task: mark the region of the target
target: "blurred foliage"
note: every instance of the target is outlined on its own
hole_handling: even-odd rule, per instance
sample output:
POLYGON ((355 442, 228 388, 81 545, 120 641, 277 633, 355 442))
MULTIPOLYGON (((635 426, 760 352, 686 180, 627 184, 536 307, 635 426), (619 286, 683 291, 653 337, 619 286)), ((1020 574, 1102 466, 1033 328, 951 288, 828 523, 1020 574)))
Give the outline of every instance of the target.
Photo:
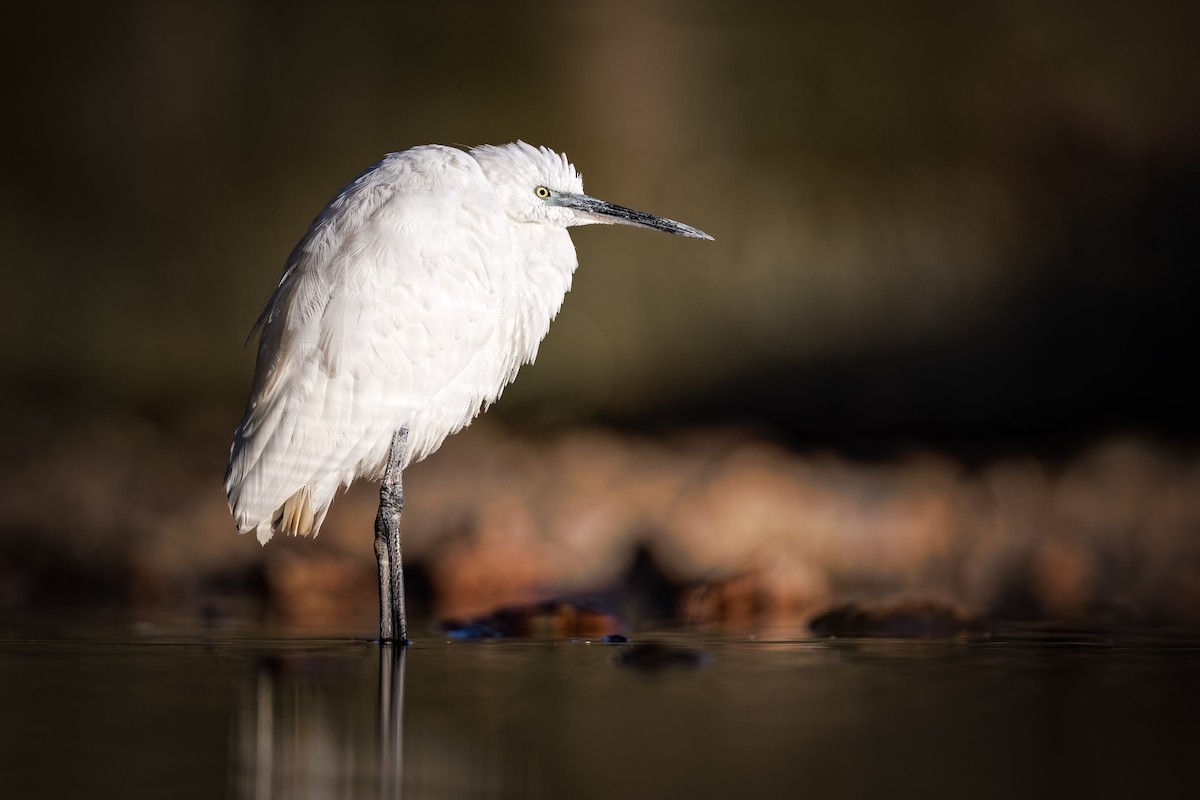
POLYGON ((1093 426, 1132 424, 1190 429, 1197 397, 1186 376, 1194 334, 1196 220, 1200 205, 1200 64, 1193 41, 1200 15, 1194 3, 734 3, 673 1, 652 3, 360 4, 149 3, 29 6, 27 22, 0 33, 10 78, 5 177, 0 180, 0 231, 11 301, 0 330, 0 364, 13 395, 34 401, 66 396, 167 411, 209 406, 235 419, 248 382, 253 352, 241 344, 296 238, 337 187, 385 152, 424 142, 476 144, 521 138, 566 151, 581 169, 590 193, 696 224, 718 237, 714 246, 695 246, 629 231, 580 231, 577 283, 535 367, 525 370, 498 413, 558 420, 733 416, 763 420, 807 436, 1053 428, 1083 417, 1093 426))
POLYGON ((0 606, 40 608, 56 600, 170 603, 249 592, 301 617, 344 613, 373 625, 372 486, 340 499, 318 542, 235 540, 219 484, 229 439, 247 393, 254 351, 242 344, 297 237, 336 190, 383 153, 427 142, 473 145, 523 139, 569 153, 594 195, 701 226, 718 240, 702 244, 614 229, 575 232, 582 268, 540 356, 483 422, 413 469, 408 542, 440 611, 451 614, 621 583, 632 553, 649 553, 680 614, 730 623, 765 610, 807 615, 860 590, 919 591, 1008 618, 1106 616, 1195 624, 1197 484, 1195 356, 1200 220, 1200 6, 1187 2, 779 3, 659 2, 370 4, 162 3, 29 5, 0 35, 8 83, 0 214, 7 310, 0 318, 4 460, 0 465, 0 606), (686 430, 673 439, 578 432, 584 421, 686 430))

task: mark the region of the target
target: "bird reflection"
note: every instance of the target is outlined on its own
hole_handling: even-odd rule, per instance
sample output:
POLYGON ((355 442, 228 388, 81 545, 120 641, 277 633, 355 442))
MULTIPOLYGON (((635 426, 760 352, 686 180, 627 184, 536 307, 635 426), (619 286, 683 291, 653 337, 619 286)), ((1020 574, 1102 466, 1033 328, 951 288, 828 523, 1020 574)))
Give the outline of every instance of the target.
POLYGON ((403 722, 406 645, 385 643, 380 646, 379 661, 378 708, 379 712, 380 748, 379 768, 381 797, 399 797, 401 793, 403 770, 403 722))
MULTIPOLYGON (((541 659, 529 649, 465 644, 413 649, 375 642, 283 641, 249 654, 230 736, 228 796, 256 800, 272 798, 397 798, 402 796, 509 797, 561 797, 551 784, 552 765, 544 756, 558 741, 545 719, 556 719, 564 703, 541 678, 547 674, 530 668, 541 659)), ((605 673, 612 668, 609 652, 588 662, 605 673)))
POLYGON ((309 652, 279 653, 256 660, 252 679, 246 682, 231 738, 230 793, 233 797, 261 800, 286 797, 401 797, 403 781, 403 729, 406 649, 402 646, 379 645, 377 686, 373 704, 362 690, 371 684, 361 673, 362 658, 309 652))

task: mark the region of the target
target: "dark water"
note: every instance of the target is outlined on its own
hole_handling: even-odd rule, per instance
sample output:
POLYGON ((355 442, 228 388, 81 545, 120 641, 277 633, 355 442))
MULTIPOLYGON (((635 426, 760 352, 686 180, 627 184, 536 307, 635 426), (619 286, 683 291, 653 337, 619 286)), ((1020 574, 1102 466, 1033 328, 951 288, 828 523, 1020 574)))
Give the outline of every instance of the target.
POLYGON ((108 628, 85 635, 7 630, 0 640, 0 797, 346 798, 375 797, 715 798, 720 797, 1141 797, 1174 794, 1193 784, 1200 745, 1200 645, 1190 640, 1125 636, 1024 634, 963 641, 781 639, 683 634, 638 637, 676 648, 640 652, 631 645, 523 640, 450 641, 425 633, 403 654, 364 640, 273 635, 267 631, 176 632, 146 626, 108 628))

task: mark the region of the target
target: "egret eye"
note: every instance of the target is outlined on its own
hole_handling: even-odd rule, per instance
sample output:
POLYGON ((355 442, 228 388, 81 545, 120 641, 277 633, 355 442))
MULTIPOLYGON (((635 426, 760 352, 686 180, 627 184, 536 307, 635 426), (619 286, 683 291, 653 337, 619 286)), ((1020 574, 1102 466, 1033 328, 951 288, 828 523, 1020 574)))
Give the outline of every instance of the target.
POLYGON ((547 187, 543 186, 539 186, 535 188, 534 192, 537 197, 541 199, 546 199, 550 197, 551 192, 547 187))

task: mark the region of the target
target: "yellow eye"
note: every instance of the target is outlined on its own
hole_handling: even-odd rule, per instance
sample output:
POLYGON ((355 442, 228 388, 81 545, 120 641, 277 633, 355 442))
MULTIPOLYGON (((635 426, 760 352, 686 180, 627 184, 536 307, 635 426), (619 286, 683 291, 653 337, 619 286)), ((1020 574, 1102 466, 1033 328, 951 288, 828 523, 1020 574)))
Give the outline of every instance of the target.
POLYGON ((539 186, 535 188, 534 192, 537 197, 542 199, 546 199, 550 197, 551 192, 547 187, 543 186, 539 186))

